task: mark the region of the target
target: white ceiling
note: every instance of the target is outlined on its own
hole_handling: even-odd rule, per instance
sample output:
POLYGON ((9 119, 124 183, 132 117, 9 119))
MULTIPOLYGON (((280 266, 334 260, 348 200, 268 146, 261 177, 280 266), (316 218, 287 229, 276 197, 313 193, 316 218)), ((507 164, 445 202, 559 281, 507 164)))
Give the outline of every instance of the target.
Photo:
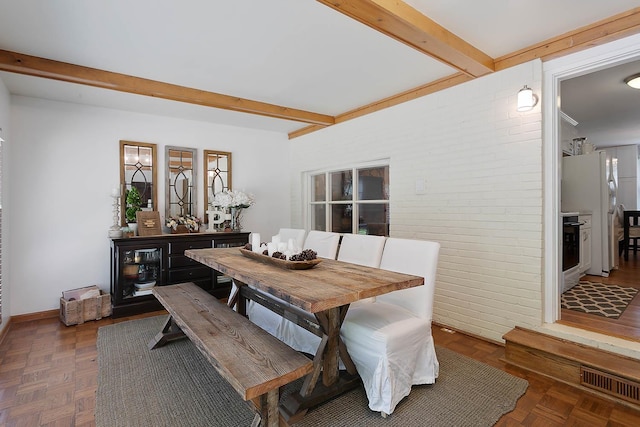
MULTIPOLYGON (((457 71, 314 0, 244 0, 224 1, 198 0, 120 0, 98 1, 57 0, 0 0, 0 49, 116 72, 329 115, 336 115, 452 74, 457 71)), ((638 0, 406 0, 415 8, 491 57, 495 58, 580 27, 639 6, 638 0)), ((193 105, 0 71, 0 77, 11 93, 15 94, 171 116, 287 133, 307 126, 301 123, 193 105)))
POLYGON ((624 79, 632 75, 640 73, 640 61, 635 60, 577 77, 561 82, 561 107, 562 111, 578 122, 577 128, 581 136, 587 137, 588 141, 600 148, 611 146, 635 144, 640 144, 640 90, 633 89, 624 83, 624 79))

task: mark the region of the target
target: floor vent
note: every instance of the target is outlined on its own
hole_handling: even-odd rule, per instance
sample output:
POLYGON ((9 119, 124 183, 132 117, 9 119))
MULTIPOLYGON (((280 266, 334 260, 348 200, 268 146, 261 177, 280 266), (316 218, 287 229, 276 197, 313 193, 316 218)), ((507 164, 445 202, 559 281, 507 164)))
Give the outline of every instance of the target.
POLYGON ((589 367, 581 366, 580 374, 581 378, 581 384, 594 389, 619 398, 635 404, 640 404, 640 384, 636 382, 603 372, 589 367))

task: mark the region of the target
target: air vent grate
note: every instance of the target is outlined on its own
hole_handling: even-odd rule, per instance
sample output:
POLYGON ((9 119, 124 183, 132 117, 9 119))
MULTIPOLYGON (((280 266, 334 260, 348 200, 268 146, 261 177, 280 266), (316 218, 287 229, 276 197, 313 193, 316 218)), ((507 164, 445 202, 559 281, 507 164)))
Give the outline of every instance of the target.
POLYGON ((632 403, 640 404, 640 384, 633 381, 600 371, 589 367, 581 366, 580 374, 581 378, 581 384, 632 403))

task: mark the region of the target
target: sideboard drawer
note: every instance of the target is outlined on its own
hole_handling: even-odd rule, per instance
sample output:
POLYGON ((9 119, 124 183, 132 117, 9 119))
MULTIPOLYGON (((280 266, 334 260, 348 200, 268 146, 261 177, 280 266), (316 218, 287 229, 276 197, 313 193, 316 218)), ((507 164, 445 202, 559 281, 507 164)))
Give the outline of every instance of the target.
POLYGON ((169 255, 176 254, 183 255, 184 251, 188 249, 192 249, 213 248, 213 238, 208 239, 196 240, 188 240, 172 242, 169 242, 169 255))
POLYGON ((199 262, 187 257, 183 255, 171 255, 168 259, 168 268, 171 269, 185 267, 194 267, 201 266, 204 265, 199 262))
POLYGON ((168 283, 172 284, 191 281, 211 277, 212 271, 209 267, 205 266, 201 267, 169 270, 168 273, 168 283))

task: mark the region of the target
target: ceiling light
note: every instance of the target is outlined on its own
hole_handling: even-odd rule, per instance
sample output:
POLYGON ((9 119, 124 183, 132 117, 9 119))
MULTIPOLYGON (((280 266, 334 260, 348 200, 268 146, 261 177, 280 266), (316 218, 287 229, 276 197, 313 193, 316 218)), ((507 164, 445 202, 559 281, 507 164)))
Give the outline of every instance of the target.
POLYGON ((640 89, 640 73, 639 73, 628 77, 624 79, 624 82, 629 86, 635 89, 640 89))
POLYGON ((538 96, 534 95, 532 89, 525 86, 518 92, 517 99, 517 112, 523 112, 531 110, 536 105, 538 101, 538 96))

